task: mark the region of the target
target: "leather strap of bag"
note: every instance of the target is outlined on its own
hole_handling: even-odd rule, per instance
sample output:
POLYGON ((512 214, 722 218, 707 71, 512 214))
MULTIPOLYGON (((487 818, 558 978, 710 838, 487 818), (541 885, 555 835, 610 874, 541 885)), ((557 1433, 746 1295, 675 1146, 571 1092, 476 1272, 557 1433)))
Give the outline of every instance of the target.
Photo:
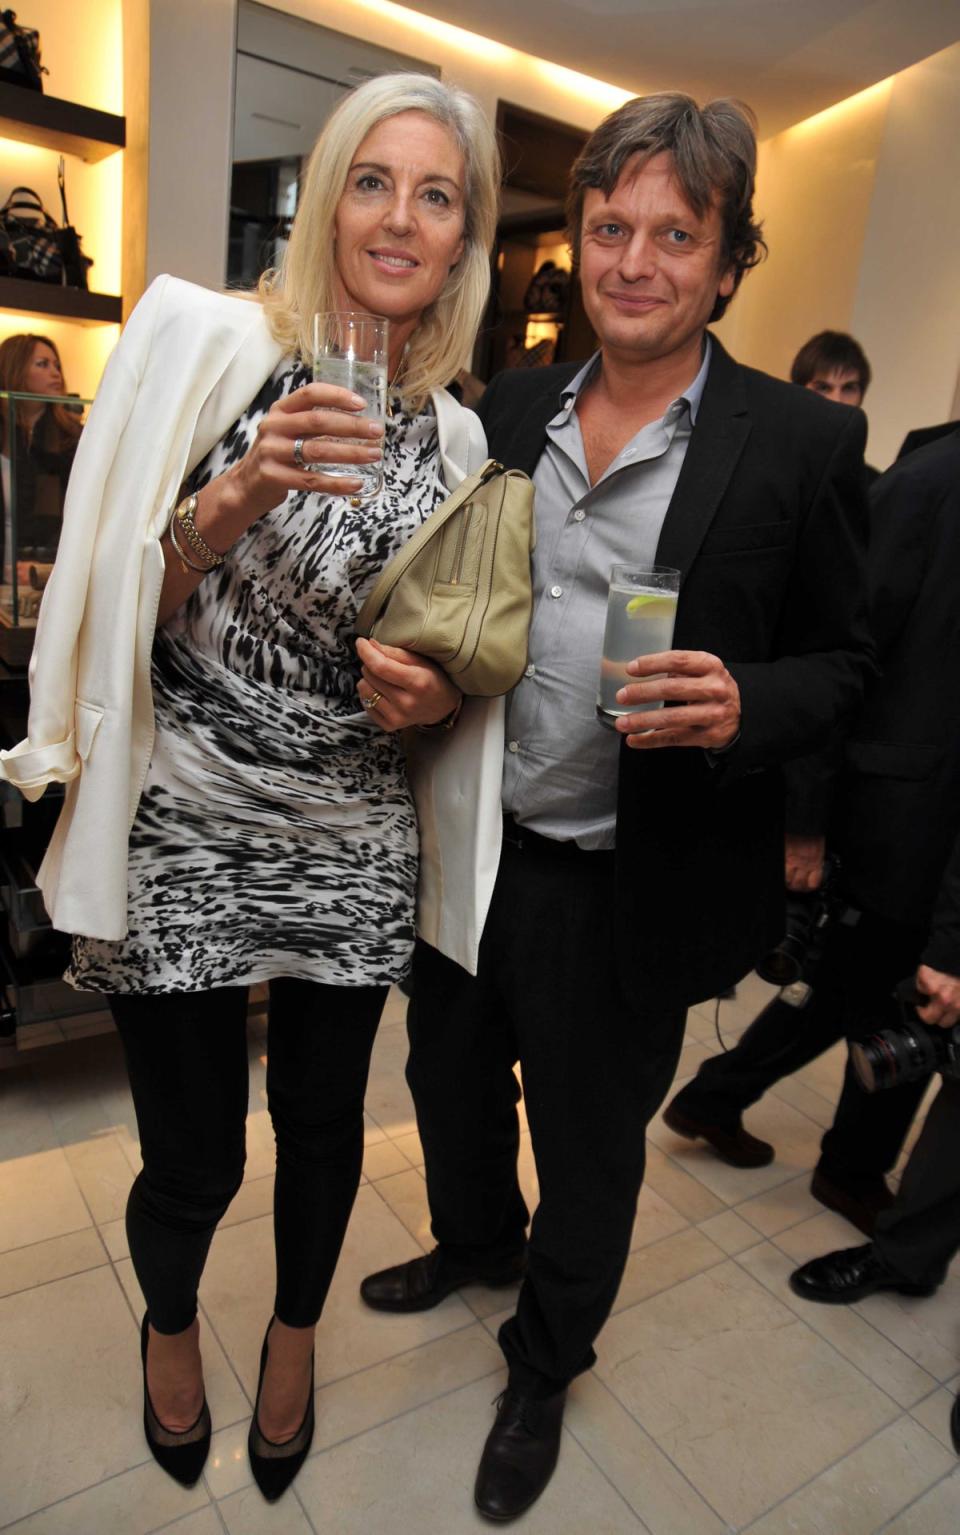
POLYGON ((361 636, 368 636, 391 590, 418 553, 440 530, 444 525, 484 483, 496 474, 503 472, 502 467, 495 459, 488 459, 478 473, 464 479, 455 491, 428 518, 383 570, 361 608, 355 623, 355 632, 361 636))

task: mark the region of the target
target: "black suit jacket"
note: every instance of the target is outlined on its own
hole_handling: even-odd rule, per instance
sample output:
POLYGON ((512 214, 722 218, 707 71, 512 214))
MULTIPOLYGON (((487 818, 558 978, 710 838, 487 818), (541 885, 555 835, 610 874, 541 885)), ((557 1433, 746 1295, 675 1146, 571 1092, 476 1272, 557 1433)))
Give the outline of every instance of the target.
POLYGON ((930 931, 924 960, 942 971, 960 975, 960 529, 960 432, 955 432, 899 460, 877 483, 871 494, 870 574, 871 620, 882 674, 868 684, 864 705, 846 746, 835 811, 833 840, 840 853, 846 882, 856 903, 895 921, 930 931))
MULTIPOLYGON (((656 559, 683 572, 674 645, 719 654, 739 684, 743 708, 739 743, 714 764, 697 749, 621 750, 617 823, 616 919, 624 985, 670 1005, 700 1001, 740 978, 783 933, 782 762, 816 749, 858 705, 872 661, 865 614, 862 542, 865 417, 735 363, 714 338, 712 360, 694 431, 662 530, 656 559)), ((479 407, 493 457, 532 474, 546 443, 546 426, 559 407, 559 393, 581 365, 504 372, 492 381, 479 407)))

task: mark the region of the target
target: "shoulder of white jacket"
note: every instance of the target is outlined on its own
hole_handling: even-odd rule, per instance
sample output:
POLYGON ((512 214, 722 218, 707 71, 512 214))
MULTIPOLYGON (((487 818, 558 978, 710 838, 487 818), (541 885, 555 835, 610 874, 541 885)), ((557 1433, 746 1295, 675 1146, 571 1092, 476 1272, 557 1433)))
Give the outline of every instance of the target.
POLYGON ((263 320, 263 309, 255 294, 215 291, 169 274, 161 274, 150 283, 139 303, 171 309, 178 315, 192 316, 202 314, 241 322, 247 321, 251 326, 263 320))

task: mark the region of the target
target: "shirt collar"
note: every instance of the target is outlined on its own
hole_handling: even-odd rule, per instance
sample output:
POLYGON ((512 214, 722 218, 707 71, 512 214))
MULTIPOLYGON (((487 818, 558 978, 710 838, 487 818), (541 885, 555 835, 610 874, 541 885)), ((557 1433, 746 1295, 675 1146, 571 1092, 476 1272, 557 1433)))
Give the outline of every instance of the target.
MULTIPOLYGON (((689 410, 691 425, 695 425, 707 379, 712 351, 712 342, 709 334, 705 334, 703 357, 699 371, 692 382, 663 414, 667 415, 678 403, 686 403, 689 410)), ((561 392, 560 398, 561 412, 568 415, 572 409, 580 392, 593 377, 600 365, 601 352, 597 351, 588 361, 561 392)))

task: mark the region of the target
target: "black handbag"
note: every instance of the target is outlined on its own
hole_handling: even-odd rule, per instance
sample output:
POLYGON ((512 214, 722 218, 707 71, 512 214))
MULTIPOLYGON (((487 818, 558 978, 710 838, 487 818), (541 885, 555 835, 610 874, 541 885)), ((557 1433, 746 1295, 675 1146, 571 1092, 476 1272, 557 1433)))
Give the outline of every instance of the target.
POLYGON ((17 24, 15 11, 9 9, 0 11, 0 83, 15 84, 32 90, 43 91, 42 75, 48 72, 41 62, 40 39, 38 31, 17 24))
POLYGON ((81 252, 79 234, 68 222, 66 205, 63 161, 61 157, 58 175, 65 223, 61 227, 46 210, 38 194, 27 187, 15 187, 0 211, 0 275, 87 289, 87 270, 94 263, 81 252))

